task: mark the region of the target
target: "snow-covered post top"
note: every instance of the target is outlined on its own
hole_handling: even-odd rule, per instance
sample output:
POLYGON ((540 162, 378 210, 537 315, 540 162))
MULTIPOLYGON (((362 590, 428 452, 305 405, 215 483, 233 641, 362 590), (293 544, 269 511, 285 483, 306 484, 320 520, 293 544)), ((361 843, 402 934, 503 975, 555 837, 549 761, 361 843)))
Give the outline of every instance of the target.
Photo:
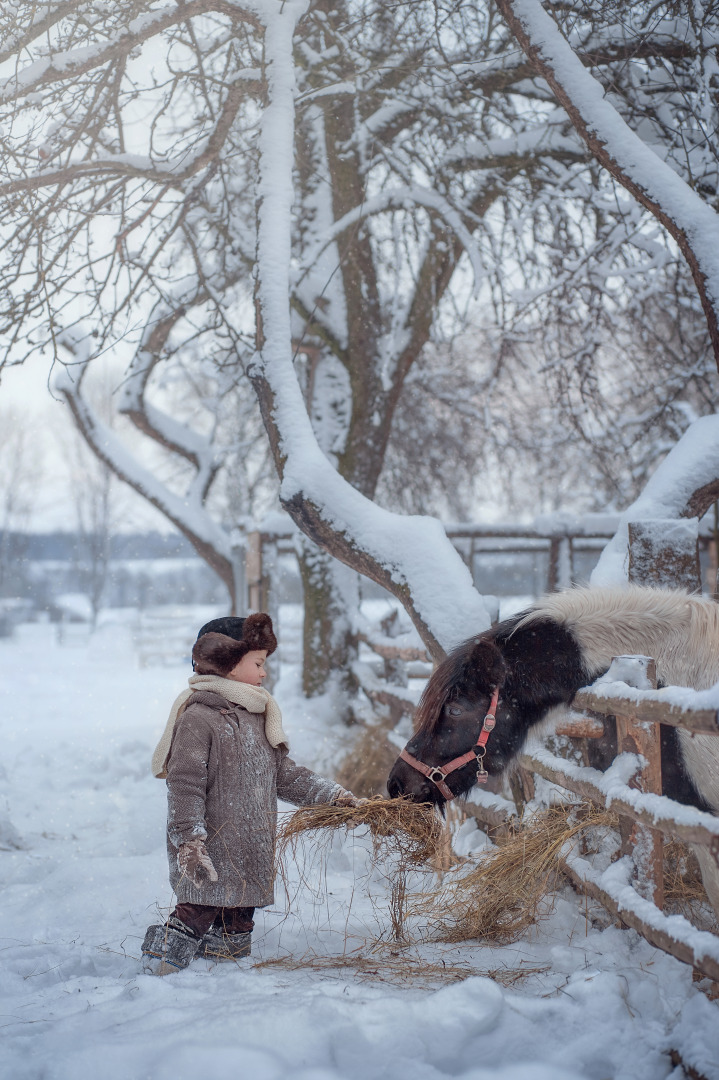
POLYGON ((591 577, 591 584, 604 586, 625 584, 628 580, 629 558, 628 523, 661 519, 690 519, 685 526, 696 531, 696 524, 691 519, 702 515, 719 494, 719 416, 709 416, 695 421, 652 475, 639 497, 621 516, 617 532, 603 551, 591 577))
POLYGON ((268 101, 261 123, 258 204, 257 272, 262 346, 250 369, 272 445, 281 482, 280 496, 283 504, 299 527, 338 558, 392 590, 403 602, 429 650, 437 657, 453 644, 490 626, 489 616, 469 572, 436 519, 390 513, 360 494, 334 468, 317 443, 293 363, 289 298, 293 189, 295 79, 292 41, 297 22, 307 8, 306 0, 288 0, 258 13, 265 25, 265 54, 268 101))
POLYGON ((719 216, 707 202, 630 128, 605 95, 604 89, 583 64, 539 0, 497 0, 498 5, 513 32, 538 72, 548 83, 591 152, 613 176, 664 225, 677 242, 689 265, 700 296, 709 328, 716 360, 719 367, 719 216))

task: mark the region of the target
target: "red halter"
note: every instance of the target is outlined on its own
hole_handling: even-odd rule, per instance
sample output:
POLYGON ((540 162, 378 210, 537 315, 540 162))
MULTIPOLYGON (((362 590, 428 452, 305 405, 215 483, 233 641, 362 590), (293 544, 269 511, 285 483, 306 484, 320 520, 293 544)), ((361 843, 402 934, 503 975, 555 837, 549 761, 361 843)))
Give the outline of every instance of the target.
POLYGON ((488 775, 483 765, 487 740, 496 723, 496 712, 498 703, 499 689, 495 688, 476 744, 470 751, 450 761, 443 766, 429 767, 408 753, 405 747, 399 757, 425 776, 437 786, 446 801, 451 801, 455 797, 451 790, 445 782, 448 775, 474 759, 477 761, 478 770, 475 783, 486 783, 488 775))

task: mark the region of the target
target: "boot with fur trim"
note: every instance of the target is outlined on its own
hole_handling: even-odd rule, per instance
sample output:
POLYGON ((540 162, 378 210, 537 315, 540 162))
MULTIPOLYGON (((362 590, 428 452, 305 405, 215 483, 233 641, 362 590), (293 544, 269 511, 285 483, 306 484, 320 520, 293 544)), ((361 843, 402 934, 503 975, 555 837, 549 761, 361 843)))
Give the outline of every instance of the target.
POLYGON ((153 925, 148 928, 142 947, 143 971, 147 974, 162 976, 187 968, 198 952, 200 941, 188 926, 172 916, 165 925, 153 925))
POLYGON ((225 933, 221 926, 213 925, 204 936, 200 945, 197 955, 215 962, 233 961, 251 955, 251 932, 225 933))

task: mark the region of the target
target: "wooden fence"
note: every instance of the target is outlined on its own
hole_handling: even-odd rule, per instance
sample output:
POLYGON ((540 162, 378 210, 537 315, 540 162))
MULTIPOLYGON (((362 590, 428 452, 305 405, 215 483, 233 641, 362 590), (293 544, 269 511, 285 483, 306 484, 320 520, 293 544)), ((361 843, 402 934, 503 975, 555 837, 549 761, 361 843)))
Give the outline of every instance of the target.
MULTIPOLYGON (((719 715, 715 709, 689 706, 683 708, 671 703, 672 689, 644 690, 614 684, 581 690, 574 698, 572 714, 555 731, 575 739, 598 738, 604 735, 604 718, 616 719, 618 755, 606 773, 578 765, 541 747, 524 754, 519 761, 525 797, 533 795, 534 776, 539 776, 571 794, 619 814, 622 857, 602 872, 595 870, 588 860, 574 853, 566 853, 561 864, 564 872, 578 890, 600 902, 615 918, 638 931, 654 946, 693 966, 698 972, 719 983, 719 936, 695 927, 684 915, 664 914, 663 859, 664 837, 670 837, 691 845, 704 846, 719 867, 719 817, 676 802, 662 795, 659 724, 665 724, 691 732, 719 736, 719 715)), ((481 805, 468 805, 467 810, 482 823, 495 828, 507 820, 506 801, 483 792, 481 805)), ((637 667, 644 669, 651 682, 654 662, 647 657, 634 657, 637 667)))
MULTIPOLYGON (((719 936, 695 927, 685 916, 664 913, 663 852, 665 835, 706 850, 719 868, 719 818, 662 796, 660 725, 665 724, 695 733, 719 736, 719 716, 715 709, 671 704, 672 687, 660 691, 605 684, 580 691, 573 701, 573 711, 556 731, 573 739, 596 739, 605 735, 605 718, 616 720, 618 756, 606 773, 576 764, 541 747, 521 757, 519 771, 526 799, 533 795, 534 777, 539 776, 578 797, 619 813, 622 857, 600 872, 577 853, 566 853, 561 867, 577 889, 601 903, 612 915, 644 936, 651 944, 693 966, 700 973, 719 983, 719 936)), ((401 633, 396 613, 378 627, 369 627, 358 635, 375 660, 360 665, 359 680, 369 697, 386 711, 387 728, 413 712, 416 695, 408 686, 411 677, 426 677, 431 669, 426 652, 401 633)), ((709 541, 674 522, 640 522, 629 525, 629 580, 644 585, 681 587, 700 592, 699 549, 709 541)), ((470 566, 475 554, 492 550, 507 552, 549 550, 547 590, 569 584, 572 574, 572 554, 577 544, 603 545, 608 535, 594 529, 547 531, 518 527, 447 526, 447 532, 470 566)), ((256 533, 247 537, 246 581, 251 608, 272 611, 270 583, 278 552, 294 549, 290 535, 256 533)), ((483 824, 494 829, 506 827, 513 804, 501 795, 483 790, 466 809, 483 824)), ((644 657, 631 658, 645 685, 656 687, 654 660, 644 657)), ((712 575, 716 573, 716 543, 711 551, 712 575)))
MULTIPOLYGON (((472 523, 451 523, 444 525, 447 535, 471 570, 483 556, 510 555, 534 556, 538 564, 546 568, 546 577, 537 576, 536 593, 551 592, 569 585, 581 575, 577 568, 577 557, 590 551, 596 558, 614 533, 616 523, 610 518, 600 522, 588 514, 586 519, 578 518, 564 525, 559 522, 547 528, 509 524, 483 525, 472 523)), ((705 553, 709 591, 713 591, 717 568, 717 539, 705 530, 690 541, 688 550, 680 551, 675 537, 665 544, 656 544, 656 522, 638 522, 630 525, 631 578, 646 584, 658 583, 658 575, 678 586, 685 586, 697 576, 699 564, 699 551, 705 553)), ((277 577, 278 555, 295 555, 295 533, 284 527, 276 530, 262 529, 236 535, 235 558, 238 581, 238 608, 271 611, 276 604, 274 581, 277 577)))
MULTIPOLYGON (((446 524, 445 529, 447 535, 471 570, 475 559, 485 555, 531 555, 546 561, 546 579, 538 582, 537 592, 552 591, 570 584, 575 575, 575 559, 578 552, 589 551, 599 553, 615 529, 593 524, 590 517, 584 525, 580 520, 572 525, 558 525, 546 529, 530 526, 508 524, 484 525, 469 523, 446 524)), ((245 603, 238 605, 249 609, 271 611, 273 603, 273 577, 276 571, 278 554, 295 554, 294 533, 287 529, 261 529, 236 536, 236 563, 245 603)))

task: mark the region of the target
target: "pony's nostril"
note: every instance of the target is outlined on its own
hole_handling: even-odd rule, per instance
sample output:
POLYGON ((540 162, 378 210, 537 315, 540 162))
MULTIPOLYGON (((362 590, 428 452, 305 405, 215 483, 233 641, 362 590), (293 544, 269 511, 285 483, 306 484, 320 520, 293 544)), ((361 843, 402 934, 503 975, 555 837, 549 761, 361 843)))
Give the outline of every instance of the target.
POLYGON ((387 787, 390 798, 395 798, 399 797, 402 793, 401 788, 397 780, 393 778, 388 781, 387 787))

